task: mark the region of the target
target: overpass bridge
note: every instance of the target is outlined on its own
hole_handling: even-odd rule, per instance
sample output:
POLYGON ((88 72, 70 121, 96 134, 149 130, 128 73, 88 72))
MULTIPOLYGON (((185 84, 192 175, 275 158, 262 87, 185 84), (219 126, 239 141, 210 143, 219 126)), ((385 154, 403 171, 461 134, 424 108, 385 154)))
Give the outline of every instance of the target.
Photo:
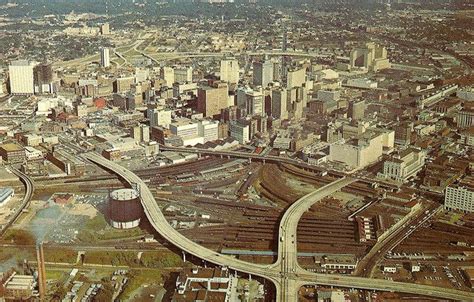
POLYGON ((319 189, 303 197, 294 203, 285 213, 279 227, 279 234, 278 261, 270 265, 255 264, 236 259, 230 256, 224 255, 199 245, 184 236, 174 229, 167 221, 148 187, 137 175, 116 163, 109 161, 96 153, 88 153, 81 155, 86 159, 103 167, 117 174, 131 185, 135 185, 139 191, 143 208, 148 219, 156 231, 167 240, 182 250, 199 258, 212 263, 245 273, 262 277, 270 281, 275 285, 278 302, 290 302, 297 301, 297 292, 302 285, 323 285, 381 291, 390 291, 408 293, 433 297, 463 301, 474 301, 474 293, 438 287, 376 279, 372 279, 340 275, 333 275, 314 273, 305 270, 297 264, 296 230, 298 222, 303 214, 312 204, 352 183, 357 180, 350 178, 342 178, 319 189))
MULTIPOLYGON (((314 173, 321 173, 326 171, 333 176, 340 177, 350 176, 352 174, 333 170, 329 170, 316 166, 308 164, 301 160, 285 157, 267 155, 252 153, 236 151, 195 148, 190 148, 166 146, 160 144, 160 151, 171 151, 185 153, 191 153, 198 154, 198 156, 215 156, 223 158, 225 157, 230 158, 246 159, 250 161, 257 161, 265 163, 290 164, 304 170, 313 172, 314 173)), ((370 185, 376 184, 383 188, 390 190, 397 190, 398 186, 394 184, 388 183, 382 180, 376 180, 360 175, 359 177, 359 181, 370 185)))
POLYGON ((256 51, 236 52, 192 52, 160 52, 153 53, 149 52, 139 51, 140 54, 150 59, 155 63, 159 64, 160 60, 164 61, 184 59, 199 58, 204 58, 232 56, 240 56, 244 55, 251 56, 289 56, 293 57, 314 58, 327 58, 331 56, 325 54, 313 53, 309 52, 297 51, 266 50, 264 51, 254 52, 256 51))
POLYGON ((29 176, 17 169, 10 167, 11 172, 17 176, 25 186, 25 194, 21 204, 15 212, 11 216, 9 220, 3 227, 0 231, 0 236, 4 234, 4 233, 19 217, 23 210, 27 208, 30 202, 33 195, 35 189, 33 180, 29 176))

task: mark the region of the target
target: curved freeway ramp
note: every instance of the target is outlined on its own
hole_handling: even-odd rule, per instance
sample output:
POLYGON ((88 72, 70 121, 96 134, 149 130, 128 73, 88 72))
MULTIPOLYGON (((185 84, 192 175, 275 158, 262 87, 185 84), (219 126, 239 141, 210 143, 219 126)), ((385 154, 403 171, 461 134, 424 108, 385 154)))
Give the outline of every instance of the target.
POLYGON ((277 262, 271 265, 263 265, 246 262, 208 249, 190 240, 171 227, 162 213, 147 185, 134 173, 119 165, 106 159, 97 153, 88 153, 81 155, 86 159, 99 165, 117 174, 130 184, 136 184, 140 193, 142 205, 148 219, 157 232, 168 241, 184 251, 206 261, 238 271, 266 278, 275 284, 278 302, 292 302, 297 301, 297 290, 304 285, 324 285, 371 290, 400 292, 461 301, 474 301, 474 293, 439 287, 358 277, 312 273, 305 270, 298 265, 296 257, 296 228, 301 215, 315 203, 355 181, 351 178, 343 178, 327 185, 303 197, 294 203, 285 213, 280 225, 280 240, 277 262))
POLYGON ((11 217, 11 219, 4 226, 0 231, 0 236, 4 234, 4 233, 18 218, 24 209, 27 208, 30 202, 34 192, 34 183, 32 179, 27 175, 20 171, 12 167, 10 167, 11 172, 17 176, 22 181, 25 186, 25 194, 23 198, 22 202, 20 206, 11 217))
POLYGON ((148 219, 154 228, 160 235, 180 249, 199 258, 218 265, 225 266, 238 271, 255 275, 269 279, 274 282, 278 282, 278 277, 268 272, 269 265, 264 265, 254 264, 236 259, 230 256, 221 254, 204 247, 192 241, 181 234, 172 227, 167 221, 148 187, 137 175, 117 164, 110 161, 95 153, 86 153, 83 157, 117 174, 130 184, 137 184, 140 194, 143 208, 148 219))

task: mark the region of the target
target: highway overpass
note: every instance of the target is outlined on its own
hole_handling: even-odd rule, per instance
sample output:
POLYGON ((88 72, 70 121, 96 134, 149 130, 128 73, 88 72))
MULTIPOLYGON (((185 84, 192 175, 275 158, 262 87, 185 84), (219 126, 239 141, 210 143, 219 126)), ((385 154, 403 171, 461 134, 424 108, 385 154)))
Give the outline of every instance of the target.
POLYGON ((0 236, 4 234, 4 233, 18 218, 21 214, 23 210, 27 208, 30 202, 34 192, 34 182, 29 176, 22 172, 10 166, 10 171, 17 176, 18 176, 21 181, 25 187, 25 194, 22 200, 20 207, 12 214, 10 219, 3 227, 0 231, 0 236))
POLYGON ((81 155, 86 159, 99 165, 115 173, 131 185, 136 185, 140 193, 142 206, 148 219, 156 231, 167 240, 182 250, 204 260, 221 266, 225 266, 237 271, 266 278, 275 284, 277 295, 277 301, 284 302, 297 301, 297 290, 304 285, 323 285, 371 290, 400 292, 461 301, 474 301, 474 293, 451 289, 410 283, 396 282, 379 279, 372 279, 340 275, 332 275, 308 272, 299 266, 296 255, 296 227, 301 216, 311 205, 354 182, 353 178, 343 178, 327 185, 299 199, 285 213, 279 227, 280 240, 277 263, 269 265, 255 264, 239 260, 230 256, 224 255, 201 246, 185 237, 173 228, 167 221, 147 185, 134 173, 116 163, 109 161, 96 153, 88 153, 81 155))

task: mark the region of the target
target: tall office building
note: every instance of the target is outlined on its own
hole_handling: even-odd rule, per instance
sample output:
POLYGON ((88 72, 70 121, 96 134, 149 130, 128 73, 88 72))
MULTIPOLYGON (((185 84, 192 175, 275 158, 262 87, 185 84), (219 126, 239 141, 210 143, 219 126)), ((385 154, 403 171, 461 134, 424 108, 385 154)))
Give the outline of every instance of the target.
POLYGON ((264 115, 265 109, 265 104, 263 92, 260 90, 255 91, 251 89, 245 88, 240 88, 237 92, 237 106, 240 108, 245 109, 248 114, 253 115, 264 115))
POLYGON ((228 107, 228 86, 226 83, 218 82, 211 86, 203 86, 198 89, 198 102, 197 111, 203 113, 205 117, 213 117, 221 114, 221 110, 228 107))
POLYGON ((473 177, 468 176, 457 184, 454 184, 447 187, 445 193, 445 208, 451 210, 459 210, 465 212, 474 212, 474 192, 473 177))
POLYGON ((474 126, 474 104, 469 103, 471 102, 466 102, 461 110, 459 110, 456 116, 456 122, 458 127, 463 128, 467 128, 473 126, 474 126))
POLYGON ((305 68, 298 68, 291 70, 287 71, 287 88, 290 89, 297 87, 302 87, 303 85, 306 81, 306 72, 305 68))
POLYGON ((110 49, 108 48, 101 48, 100 51, 100 65, 105 68, 110 67, 110 49))
POLYGON ((274 118, 281 119, 287 119, 288 117, 288 108, 287 110, 288 95, 287 90, 283 88, 280 88, 272 91, 271 102, 271 109, 272 115, 274 118))
POLYGON ((192 82, 193 70, 193 68, 189 66, 189 67, 183 66, 185 67, 178 67, 174 68, 174 81, 180 83, 188 83, 192 82))
POLYGON ((52 65, 48 63, 41 63, 43 64, 36 65, 34 68, 34 80, 35 84, 39 85, 44 84, 48 84, 52 82, 53 80, 53 72, 52 65))
POLYGON ((20 60, 16 61, 12 61, 9 67, 9 72, 10 90, 11 94, 27 95, 34 94, 34 64, 26 60, 20 60))
POLYGON ((239 64, 237 60, 235 59, 225 59, 220 61, 220 77, 221 81, 227 82, 230 84, 237 84, 239 81, 239 64))
POLYGON ((101 25, 100 28, 101 35, 109 35, 110 33, 110 27, 109 23, 105 23, 101 25))
POLYGON ((253 63, 253 83, 255 86, 259 86, 266 87, 273 81, 273 62, 269 60, 264 60, 266 61, 257 61, 253 63))
POLYGON ((363 100, 356 100, 354 101, 349 103, 349 108, 348 113, 349 117, 353 120, 359 120, 363 118, 364 118, 365 112, 365 101, 363 100))
POLYGON ((150 121, 150 126, 153 127, 157 126, 168 127, 172 121, 172 111, 167 109, 147 109, 147 116, 150 121))
POLYGON ((229 130, 230 136, 234 138, 239 141, 240 144, 245 144, 250 141, 250 128, 247 122, 243 121, 244 120, 241 120, 237 121, 232 121, 229 126, 229 130))
POLYGON ((150 140, 150 127, 146 125, 140 124, 140 125, 132 127, 130 130, 131 132, 131 137, 134 138, 136 142, 149 142, 150 140))
POLYGON ((55 89, 54 90, 53 83, 53 72, 52 65, 48 63, 41 63, 43 64, 36 65, 33 70, 34 74, 35 93, 53 93, 55 89))
POLYGON ((162 67, 160 73, 161 78, 165 81, 165 86, 169 87, 173 87, 174 81, 175 83, 175 77, 174 70, 172 67, 168 67, 164 66, 166 67, 162 67))

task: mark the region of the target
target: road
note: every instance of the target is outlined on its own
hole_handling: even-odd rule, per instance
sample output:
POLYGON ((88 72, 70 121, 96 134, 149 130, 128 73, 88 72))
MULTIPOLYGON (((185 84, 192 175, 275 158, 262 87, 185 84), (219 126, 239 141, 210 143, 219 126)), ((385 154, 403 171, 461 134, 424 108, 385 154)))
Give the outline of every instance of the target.
POLYGON ((28 207, 34 192, 34 183, 32 179, 27 175, 16 169, 12 167, 10 167, 11 172, 17 176, 18 176, 25 186, 25 194, 23 198, 22 202, 20 206, 11 217, 11 218, 8 223, 6 223, 0 231, 0 236, 2 236, 7 229, 16 221, 21 214, 24 209, 28 207))
MULTIPOLYGON (((190 148, 166 146, 160 144, 160 151, 173 151, 177 152, 198 154, 199 156, 203 155, 214 156, 245 159, 258 161, 266 163, 290 164, 299 168, 317 173, 327 171, 327 169, 320 167, 308 164, 300 160, 286 157, 275 156, 252 153, 236 151, 204 149, 198 148, 190 148)), ((373 179, 365 175, 358 175, 359 182, 360 181, 371 185, 376 183, 380 186, 389 190, 398 189, 398 186, 380 179, 373 179)), ((350 176, 351 174, 339 171, 331 170, 329 173, 339 177, 350 176)))
POLYGON ((145 213, 152 226, 164 238, 180 249, 203 260, 241 272, 262 277, 271 281, 275 285, 277 296, 277 301, 297 301, 297 290, 304 285, 322 285, 371 290, 400 292, 463 301, 473 301, 474 293, 445 288, 377 279, 372 279, 350 276, 321 274, 309 272, 303 269, 298 265, 296 255, 296 228, 300 217, 314 203, 353 182, 352 178, 344 178, 321 188, 295 202, 285 213, 280 226, 280 235, 284 238, 279 245, 278 258, 276 263, 269 265, 255 264, 236 259, 230 256, 224 255, 201 246, 185 237, 173 228, 167 221, 148 187, 137 175, 116 163, 109 161, 96 153, 88 153, 81 155, 86 159, 99 165, 117 174, 131 185, 137 186, 145 213))
POLYGON ((143 208, 148 219, 156 231, 167 240, 182 250, 209 262, 228 267, 235 270, 240 271, 267 278, 273 281, 278 281, 278 274, 275 276, 267 276, 269 265, 265 265, 253 264, 233 258, 233 257, 221 254, 206 248, 190 240, 182 235, 172 227, 168 223, 147 185, 137 176, 132 172, 115 163, 111 162, 99 155, 94 153, 89 153, 81 155, 86 159, 99 165, 117 174, 130 184, 137 184, 140 195, 143 208))
POLYGON ((403 225, 384 238, 383 240, 377 242, 362 260, 360 261, 354 274, 363 277, 372 277, 374 270, 380 261, 387 252, 392 250, 405 239, 413 233, 416 229, 422 225, 438 212, 442 207, 434 204, 421 209, 418 213, 414 213, 414 216, 403 225), (428 213, 424 212, 428 210, 428 213))
POLYGON ((281 274, 282 293, 276 294, 281 296, 280 301, 290 302, 291 301, 297 301, 297 293, 300 287, 296 281, 298 278, 298 274, 308 272, 299 266, 297 256, 297 226, 302 216, 312 205, 326 197, 338 191, 356 181, 356 179, 350 178, 342 178, 306 195, 295 202, 286 210, 280 222, 279 229, 279 237, 278 256, 277 260, 272 267, 272 269, 278 269, 281 274))

